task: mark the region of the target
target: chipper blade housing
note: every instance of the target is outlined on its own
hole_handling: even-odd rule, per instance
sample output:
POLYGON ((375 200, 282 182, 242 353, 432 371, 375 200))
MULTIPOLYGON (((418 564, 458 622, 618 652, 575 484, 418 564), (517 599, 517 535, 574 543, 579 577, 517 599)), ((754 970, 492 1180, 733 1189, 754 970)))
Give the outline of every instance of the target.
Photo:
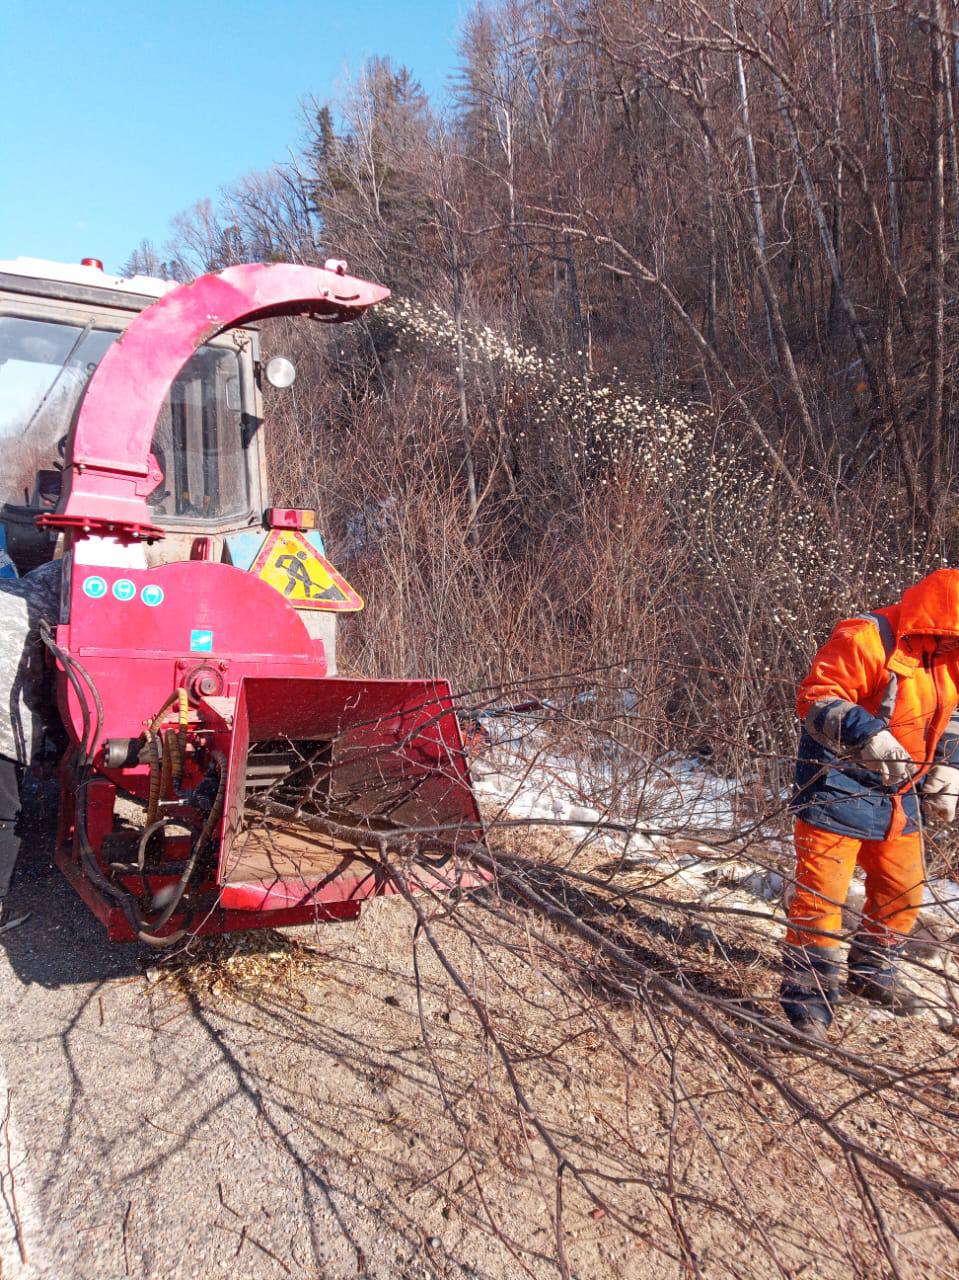
POLYGON ((241 911, 273 911, 301 905, 357 902, 376 893, 398 892, 401 883, 445 889, 464 882, 457 852, 478 838, 482 826, 467 770, 449 688, 446 682, 254 677, 243 679, 237 698, 200 707, 228 733, 225 814, 217 871, 221 907, 241 911))

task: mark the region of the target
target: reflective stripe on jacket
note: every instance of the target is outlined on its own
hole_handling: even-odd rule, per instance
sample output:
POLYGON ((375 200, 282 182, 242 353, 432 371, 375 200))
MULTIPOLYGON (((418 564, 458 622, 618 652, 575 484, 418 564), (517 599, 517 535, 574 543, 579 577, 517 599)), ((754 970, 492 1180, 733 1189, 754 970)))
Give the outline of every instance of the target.
POLYGON ((796 710, 803 724, 796 769, 796 789, 791 806, 805 822, 825 830, 871 840, 888 838, 917 829, 918 803, 915 787, 934 761, 959 762, 959 717, 954 718, 959 700, 959 650, 940 652, 940 640, 959 638, 959 570, 937 570, 905 592, 901 603, 841 621, 818 653, 799 690, 796 710), (889 729, 918 765, 916 776, 897 793, 882 786, 878 774, 855 761, 861 745, 882 729, 889 729))

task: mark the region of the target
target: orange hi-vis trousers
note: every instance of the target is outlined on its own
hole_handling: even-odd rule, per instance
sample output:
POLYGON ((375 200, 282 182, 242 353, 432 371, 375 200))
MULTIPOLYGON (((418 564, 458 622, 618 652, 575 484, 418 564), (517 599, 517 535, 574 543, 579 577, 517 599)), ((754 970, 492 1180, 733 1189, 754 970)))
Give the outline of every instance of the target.
POLYGON ((857 861, 866 874, 866 894, 860 930, 885 945, 893 945, 913 929, 923 898, 924 870, 919 832, 883 840, 863 840, 826 831, 798 820, 795 827, 796 891, 789 907, 788 943, 800 946, 835 947, 842 929, 842 911, 857 861))

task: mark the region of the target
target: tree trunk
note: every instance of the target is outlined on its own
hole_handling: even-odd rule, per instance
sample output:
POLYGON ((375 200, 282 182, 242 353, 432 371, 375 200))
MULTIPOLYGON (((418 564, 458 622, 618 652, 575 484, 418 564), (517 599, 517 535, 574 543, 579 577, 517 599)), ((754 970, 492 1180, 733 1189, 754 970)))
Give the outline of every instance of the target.
MULTIPOLYGON (((833 129, 837 139, 843 136, 843 85, 838 54, 837 28, 838 22, 836 0, 824 0, 824 14, 828 29, 828 35, 833 111, 833 129)), ((842 262, 843 252, 842 242, 843 234, 844 167, 842 154, 839 150, 834 155, 834 195, 832 213, 832 237, 837 258, 842 262)), ((839 300, 833 284, 830 300, 828 327, 830 333, 834 332, 839 314, 839 300)))
POLYGON ((869 33, 877 95, 887 181, 887 193, 890 253, 894 265, 898 272, 900 260, 900 236, 898 202, 898 187, 892 141, 889 107, 882 64, 878 31, 874 8, 867 4, 866 15, 869 33))
MULTIPOLYGON (((764 271, 768 259, 764 219, 754 141, 751 125, 747 84, 742 53, 737 49, 736 60, 737 79, 747 160, 750 194, 756 231, 758 254, 764 271)), ((772 357, 776 360, 776 345, 774 340, 772 319, 767 300, 766 309, 767 334, 772 357)), ((729 8, 730 25, 734 35, 738 38, 738 29, 734 6, 731 1, 729 8)))
POLYGON ((931 70, 930 205, 929 340, 930 363, 928 399, 926 471, 927 481, 927 505, 930 521, 934 523, 941 504, 940 483, 944 397, 945 231, 945 107, 944 42, 940 23, 941 17, 940 0, 929 0, 929 27, 931 70))

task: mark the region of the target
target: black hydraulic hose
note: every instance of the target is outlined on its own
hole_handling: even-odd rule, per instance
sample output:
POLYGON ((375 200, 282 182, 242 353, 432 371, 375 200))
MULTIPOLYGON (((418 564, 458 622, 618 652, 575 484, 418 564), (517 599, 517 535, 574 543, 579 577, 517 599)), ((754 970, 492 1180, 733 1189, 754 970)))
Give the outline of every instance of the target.
POLYGON ((139 842, 137 856, 137 868, 140 874, 144 874, 145 870, 146 851, 150 840, 157 830, 162 830, 166 824, 166 819, 161 818, 145 828, 139 842))
POLYGON ((224 805, 227 768, 226 757, 220 752, 213 752, 213 761, 217 768, 219 776, 217 793, 197 842, 197 847, 202 848, 211 839, 214 827, 222 814, 224 805))
POLYGON ((69 664, 82 676, 92 695, 97 715, 96 729, 92 736, 88 752, 88 764, 92 765, 94 756, 98 745, 104 722, 103 705, 96 685, 84 667, 76 658, 68 657, 69 664))
POLYGON ((216 824, 222 814, 224 805, 227 765, 225 755, 216 751, 212 756, 219 774, 219 781, 217 794, 202 830, 196 841, 186 865, 176 886, 172 897, 155 920, 143 921, 147 928, 141 927, 138 931, 138 938, 152 945, 167 945, 183 935, 182 929, 177 935, 160 938, 153 931, 162 928, 171 918, 178 907, 194 873, 200 856, 211 838, 216 824))
POLYGON ((76 694, 82 717, 82 728, 80 742, 80 757, 81 765, 86 764, 87 740, 90 730, 90 722, 89 707, 86 697, 72 668, 70 658, 56 643, 52 635, 52 630, 46 620, 41 620, 39 629, 42 641, 61 664, 76 694))
POLYGON ((185 937, 188 931, 185 927, 177 930, 170 934, 158 937, 140 929, 137 933, 137 939, 147 945, 158 949, 176 944, 185 937))
POLYGON ((147 751, 150 768, 150 777, 146 815, 146 822, 148 826, 152 826, 156 820, 161 792, 162 784, 162 764, 161 760, 162 740, 158 738, 157 734, 150 730, 147 735, 147 751))
POLYGON ((52 628, 44 618, 39 625, 41 639, 63 666, 77 696, 83 718, 84 729, 81 739, 81 763, 87 766, 92 764, 104 722, 103 705, 97 686, 83 665, 59 647, 53 637, 52 628), (89 712, 89 704, 76 678, 76 672, 82 677, 92 696, 96 712, 96 721, 92 731, 89 712))

